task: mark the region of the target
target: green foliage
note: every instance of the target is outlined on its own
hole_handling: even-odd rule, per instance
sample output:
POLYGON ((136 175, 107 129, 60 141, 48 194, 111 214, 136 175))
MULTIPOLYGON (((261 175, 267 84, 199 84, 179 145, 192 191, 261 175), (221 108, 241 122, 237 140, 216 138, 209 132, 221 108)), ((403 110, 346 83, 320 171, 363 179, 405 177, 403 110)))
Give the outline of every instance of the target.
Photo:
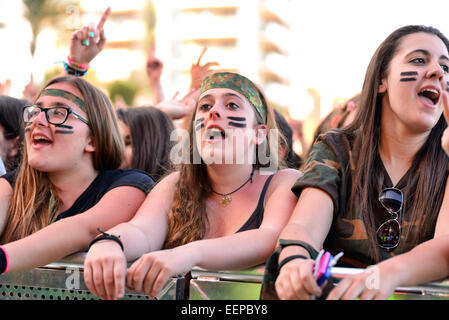
POLYGON ((135 97, 138 91, 138 86, 132 82, 128 80, 124 81, 125 80, 117 80, 110 83, 107 87, 108 92, 111 100, 114 104, 119 96, 122 97, 126 104, 126 105, 131 106, 133 105, 135 97))
POLYGON ((36 49, 36 43, 38 35, 42 31, 46 24, 55 24, 59 20, 66 16, 66 8, 71 5, 75 5, 77 1, 71 0, 22 0, 24 5, 25 10, 24 15, 25 19, 30 23, 31 28, 33 37, 30 46, 30 50, 33 57, 36 49))

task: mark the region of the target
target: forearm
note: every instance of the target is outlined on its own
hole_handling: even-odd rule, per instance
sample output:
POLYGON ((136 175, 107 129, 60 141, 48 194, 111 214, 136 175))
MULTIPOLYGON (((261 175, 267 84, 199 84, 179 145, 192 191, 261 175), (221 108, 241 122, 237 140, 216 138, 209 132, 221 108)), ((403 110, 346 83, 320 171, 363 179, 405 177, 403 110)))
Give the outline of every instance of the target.
POLYGON ((9 271, 17 271, 26 270, 45 265, 55 261, 73 253, 84 250, 90 241, 94 238, 95 234, 92 230, 85 228, 75 221, 70 224, 63 220, 61 220, 50 225, 29 236, 19 240, 8 243, 3 246, 9 257, 9 271))
POLYGON ((153 98, 153 105, 157 105, 159 103, 164 100, 164 95, 162 86, 160 82, 156 82, 158 83, 153 83, 155 84, 150 83, 150 86, 153 98))
POLYGON ((158 243, 154 243, 151 245, 151 240, 146 236, 145 232, 133 223, 128 222, 126 223, 122 223, 107 231, 107 233, 113 234, 120 237, 120 241, 121 240, 124 247, 124 253, 128 261, 134 260, 138 258, 144 254, 156 250, 158 250, 163 246, 158 243))
POLYGON ((278 233, 274 230, 266 228, 260 228, 258 229, 246 231, 223 237, 212 239, 201 240, 193 242, 187 245, 197 257, 196 264, 199 267, 210 270, 228 270, 243 269, 265 263, 269 256, 274 250, 278 233))
MULTIPOLYGON (((318 239, 310 234, 306 228, 300 224, 291 222, 287 225, 281 233, 279 239, 294 240, 299 241, 303 241, 309 244, 318 251, 322 247, 322 242, 318 239)), ((279 257, 279 261, 280 261, 291 255, 304 255, 309 258, 309 252, 304 248, 300 246, 293 245, 284 248, 281 252, 279 257)))
POLYGON ((397 275, 399 285, 404 286, 408 286, 420 284, 428 282, 437 281, 441 280, 449 276, 449 236, 443 236, 423 243, 406 253, 387 260, 379 264, 380 269, 393 269, 394 274, 397 275))

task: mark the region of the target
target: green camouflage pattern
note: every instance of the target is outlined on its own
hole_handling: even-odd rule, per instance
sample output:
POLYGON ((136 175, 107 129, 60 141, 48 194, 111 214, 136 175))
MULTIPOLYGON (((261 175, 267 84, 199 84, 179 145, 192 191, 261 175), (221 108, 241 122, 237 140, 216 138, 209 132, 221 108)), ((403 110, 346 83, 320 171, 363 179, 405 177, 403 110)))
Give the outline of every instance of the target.
MULTIPOLYGON (((333 201, 334 209, 332 225, 322 248, 328 251, 334 256, 343 250, 344 254, 336 266, 345 267, 365 268, 376 263, 369 253, 370 247, 366 228, 362 217, 362 213, 357 205, 346 211, 347 202, 350 196, 351 182, 350 154, 357 154, 358 150, 353 150, 352 141, 347 135, 336 129, 319 136, 313 147, 307 163, 302 174, 291 189, 299 197, 303 189, 310 187, 317 188, 327 193, 333 201)), ((390 251, 377 247, 382 261, 394 256, 411 250, 412 246, 404 240, 404 234, 406 230, 411 233, 423 233, 426 240, 433 238, 434 226, 415 225, 411 223, 411 206, 405 205, 401 212, 402 217, 401 226, 401 240, 398 246, 390 251)), ((274 291, 274 283, 276 282, 279 251, 276 251, 267 262, 261 292, 261 299, 276 299, 277 295, 274 291)), ((404 195, 405 204, 407 203, 407 195, 414 194, 418 181, 419 169, 412 167, 400 180, 395 187, 401 189, 404 195)), ((392 182, 379 156, 376 160, 376 171, 382 182, 381 188, 392 187, 392 182)), ((391 217, 377 200, 373 208, 374 221, 377 227, 391 217)), ((379 194, 380 190, 375 190, 375 195, 379 194)))
POLYGON ((203 80, 199 95, 210 89, 217 88, 227 88, 235 91, 243 95, 250 103, 255 109, 258 121, 262 124, 266 124, 267 118, 267 108, 263 101, 258 89, 250 80, 245 77, 235 73, 224 72, 220 72, 209 75, 203 80))
POLYGON ((58 89, 44 89, 39 96, 39 97, 44 96, 51 96, 60 97, 73 102, 74 103, 84 111, 85 111, 84 106, 84 101, 80 98, 70 92, 64 90, 58 89))

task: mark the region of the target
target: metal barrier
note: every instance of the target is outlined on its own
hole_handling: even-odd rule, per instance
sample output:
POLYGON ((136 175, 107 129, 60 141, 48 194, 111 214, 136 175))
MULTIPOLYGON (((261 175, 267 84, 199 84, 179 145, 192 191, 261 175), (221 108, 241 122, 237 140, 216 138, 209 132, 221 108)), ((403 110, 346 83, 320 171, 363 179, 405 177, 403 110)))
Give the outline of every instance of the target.
MULTIPOLYGON (((31 270, 18 272, 9 272, 0 276, 0 300, 88 300, 99 299, 88 290, 84 282, 83 273, 83 264, 86 252, 71 255, 57 262, 49 264, 43 267, 37 268, 31 270)), ((162 300, 175 300, 184 299, 185 283, 184 277, 177 277, 168 281, 156 298, 162 300)), ((149 300, 148 296, 141 293, 126 291, 123 300, 149 300)))
MULTIPOLYGON (((210 271, 197 268, 191 271, 192 278, 190 282, 189 299, 194 300, 219 300, 223 299, 234 300, 259 300, 261 284, 263 279, 264 265, 249 270, 241 271, 210 271)), ((405 287, 398 287, 395 292, 389 299, 394 300, 432 300, 449 299, 449 280, 436 283, 429 283, 417 286, 405 287)), ((334 286, 342 279, 350 275, 362 272, 365 269, 345 268, 333 267, 332 271, 334 286)))
MULTIPOLYGON (((61 260, 42 267, 20 272, 10 272, 0 276, 0 300, 84 300, 99 299, 89 292, 84 282, 83 273, 83 264, 86 252, 71 255, 61 260)), ((161 300, 258 300, 264 271, 264 264, 247 270, 231 271, 213 271, 194 268, 189 275, 185 277, 181 276, 170 279, 165 285, 156 299, 161 300)), ((449 299, 449 280, 436 283, 431 283, 410 287, 399 287, 389 299, 400 300, 408 300, 449 299)), ((341 268, 335 267, 332 271, 334 284, 349 275, 364 271, 364 269, 341 268)), ((147 296, 141 293, 126 291, 123 300, 149 300, 147 296)))

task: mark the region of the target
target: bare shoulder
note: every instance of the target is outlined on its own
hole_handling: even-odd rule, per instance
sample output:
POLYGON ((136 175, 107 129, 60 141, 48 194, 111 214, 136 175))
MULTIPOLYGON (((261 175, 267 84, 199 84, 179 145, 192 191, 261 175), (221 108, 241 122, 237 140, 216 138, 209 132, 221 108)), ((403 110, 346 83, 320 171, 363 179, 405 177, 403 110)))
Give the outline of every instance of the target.
POLYGON ((172 187, 178 182, 180 175, 179 171, 175 171, 167 175, 160 180, 157 184, 158 185, 161 187, 167 187, 171 186, 172 187))
POLYGON ((169 174, 162 178, 155 186, 151 191, 148 196, 150 198, 156 197, 167 196, 171 197, 181 174, 177 171, 169 174))
POLYGON ((286 168, 288 169, 283 169, 278 171, 273 177, 268 190, 267 189, 268 194, 270 194, 274 192, 274 191, 285 192, 285 190, 290 190, 293 186, 296 181, 302 174, 302 172, 298 170, 294 169, 286 168))
POLYGON ((289 168, 280 170, 274 175, 272 184, 288 184, 293 183, 302 175, 301 171, 294 169, 289 168))

